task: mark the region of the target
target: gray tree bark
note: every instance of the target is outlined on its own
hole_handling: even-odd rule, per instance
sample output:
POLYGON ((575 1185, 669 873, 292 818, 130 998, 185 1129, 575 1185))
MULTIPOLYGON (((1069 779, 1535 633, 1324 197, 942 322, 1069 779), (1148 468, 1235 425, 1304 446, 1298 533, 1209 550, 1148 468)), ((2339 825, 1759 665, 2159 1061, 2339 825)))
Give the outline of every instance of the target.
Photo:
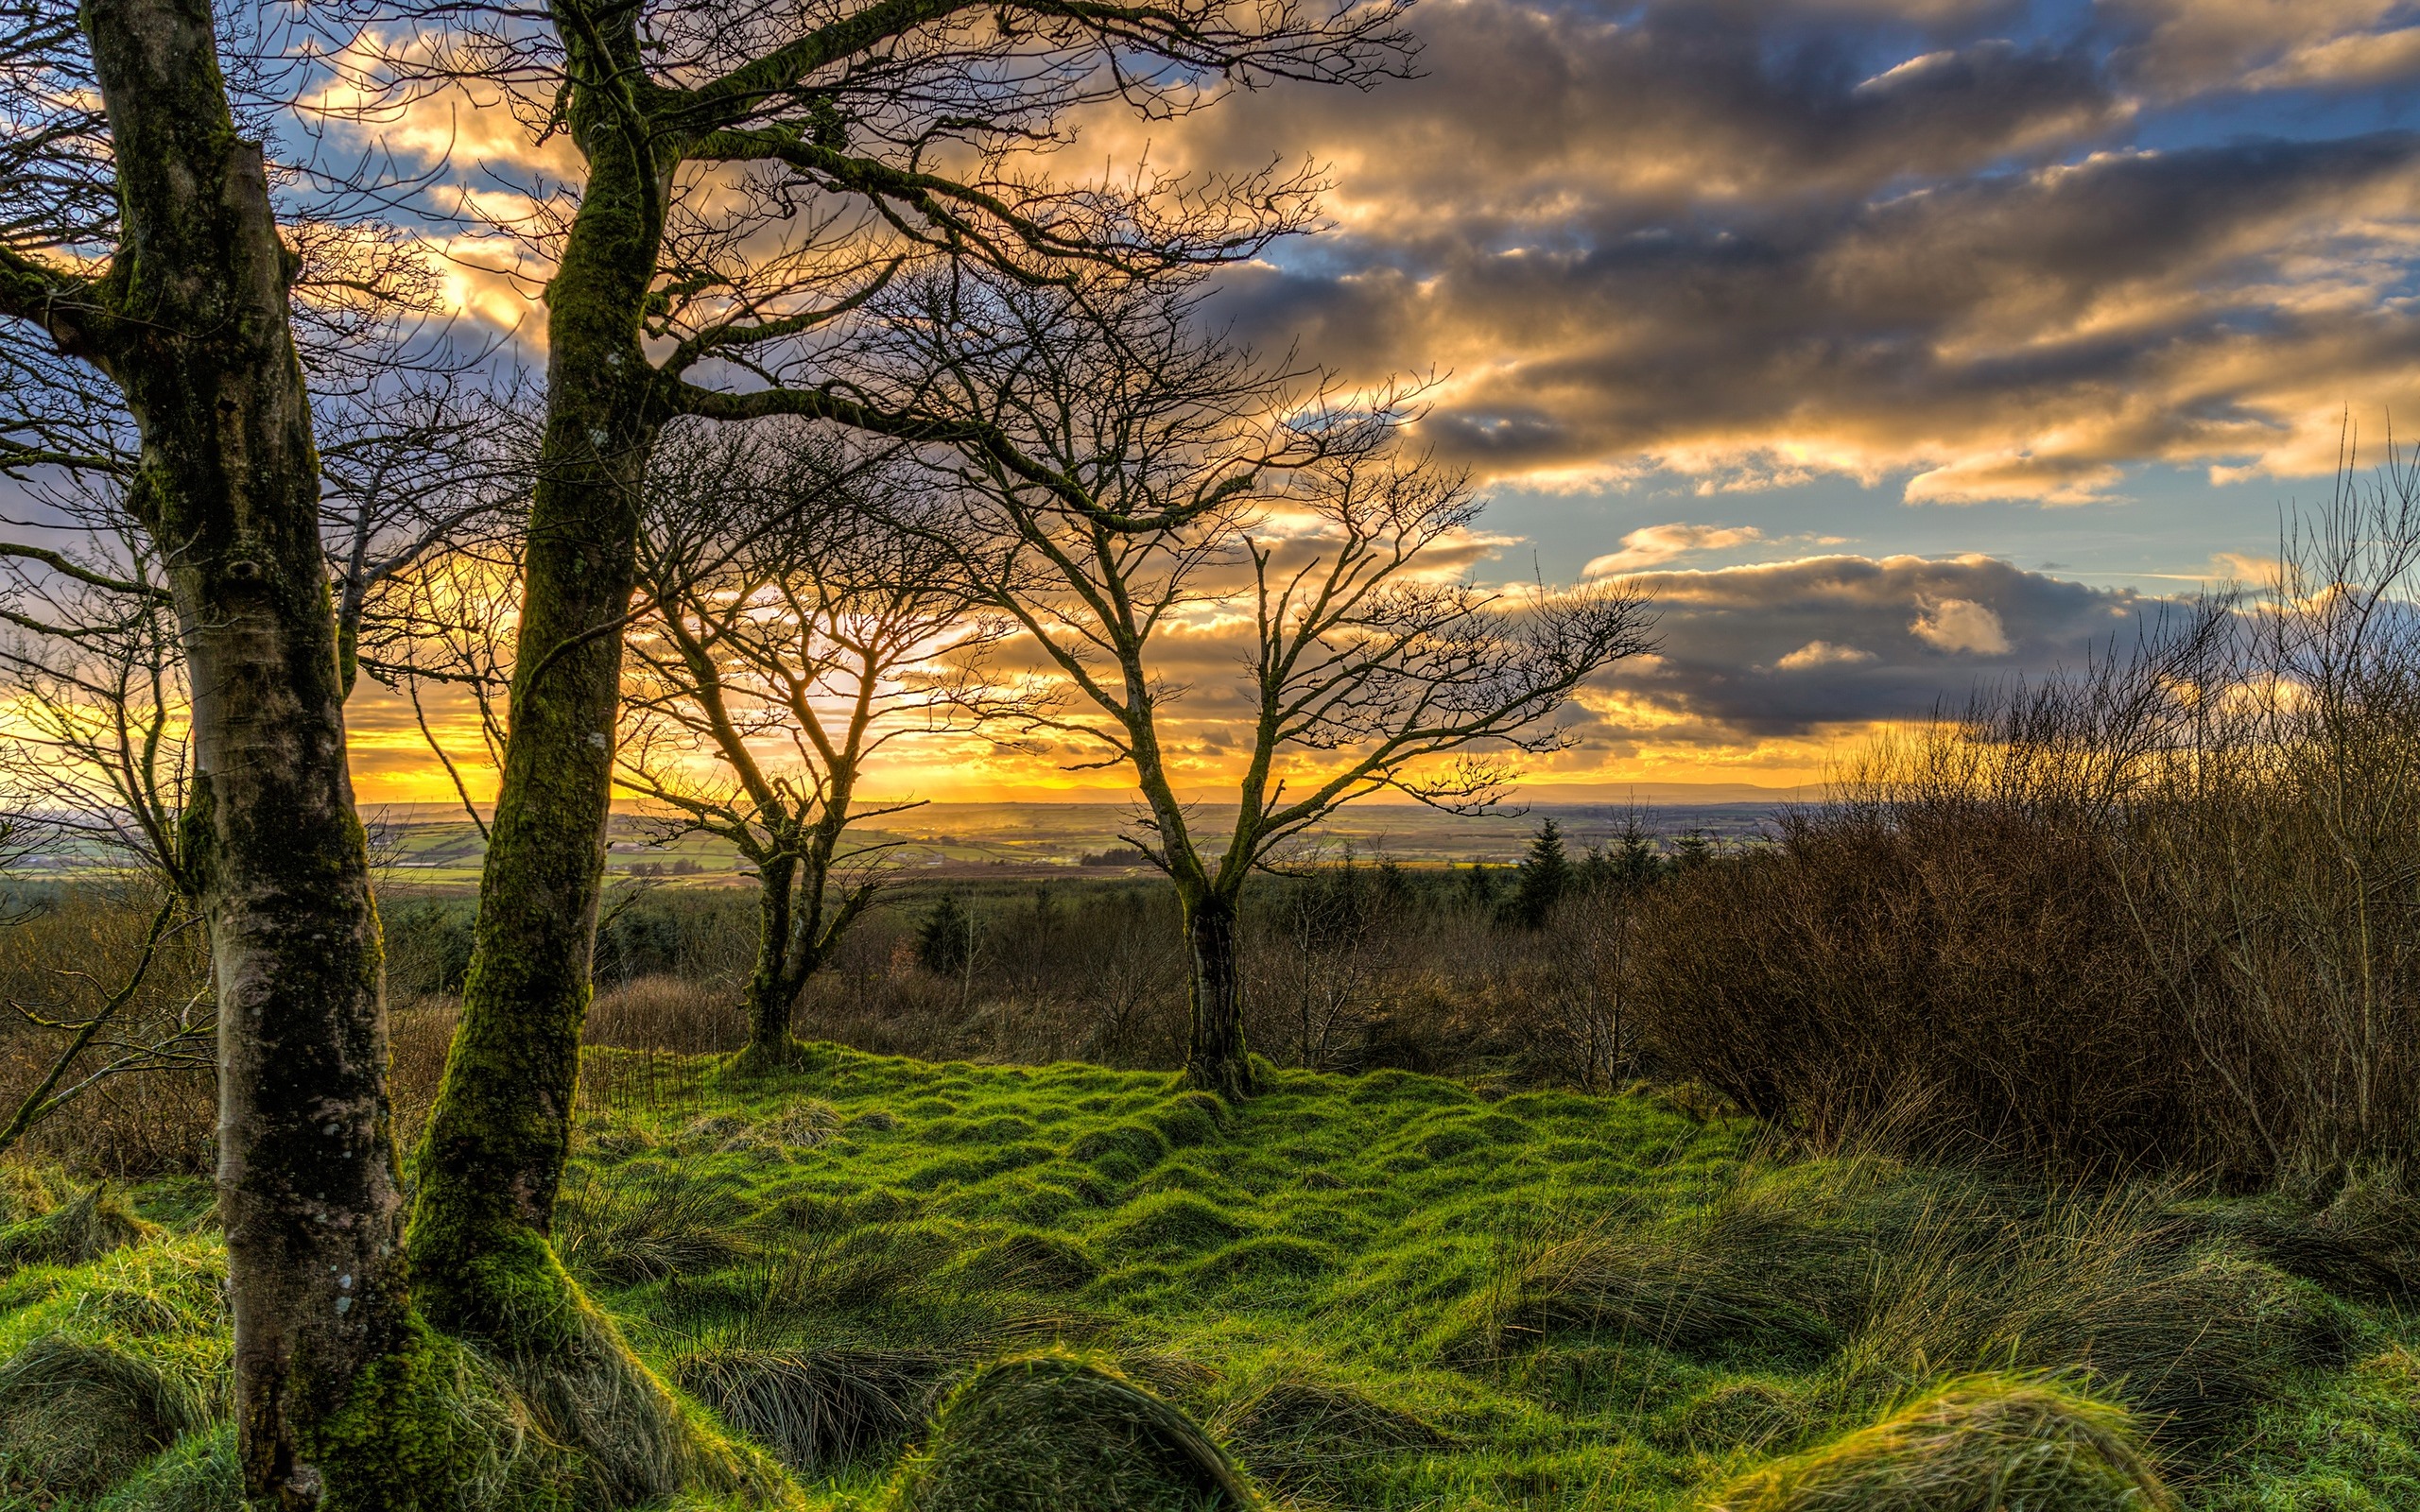
POLYGON ((10 255, 0 266, 0 308, 43 324, 62 350, 107 372, 125 393, 143 444, 130 502, 166 560, 193 696, 194 790, 185 823, 198 901, 210 933, 219 1009, 219 1200, 228 1247, 241 1466, 249 1500, 285 1508, 400 1505, 375 1398, 404 1378, 414 1337, 399 1246, 399 1200, 384 1080, 387 1058, 379 931, 349 778, 334 619, 317 529, 318 463, 286 301, 294 260, 277 233, 261 146, 237 136, 218 67, 208 0, 89 0, 83 14, 114 150, 124 230, 108 270, 92 280, 10 255))

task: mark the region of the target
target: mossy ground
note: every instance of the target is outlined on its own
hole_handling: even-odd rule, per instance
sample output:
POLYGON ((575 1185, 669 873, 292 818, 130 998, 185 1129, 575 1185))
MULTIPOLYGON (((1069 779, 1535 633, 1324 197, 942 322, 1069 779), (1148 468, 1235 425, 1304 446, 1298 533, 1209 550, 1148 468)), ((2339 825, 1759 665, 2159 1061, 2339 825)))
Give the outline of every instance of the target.
MULTIPOLYGON (((2278 1269, 2295 1251, 2225 1204, 2153 1188, 2066 1193, 1873 1160, 1783 1161, 1761 1154, 1750 1127, 1686 1116, 1661 1095, 1493 1094, 1398 1073, 1350 1079, 1285 1073, 1235 1111, 1160 1076, 1091 1068, 933 1065, 814 1045, 790 1071, 745 1076, 706 1059, 640 1082, 601 1062, 592 1085, 648 1091, 583 1112, 556 1237, 564 1260, 666 1380, 786 1464, 814 1508, 883 1508, 915 1500, 900 1468, 940 1403, 982 1363, 1009 1356, 1086 1359, 1178 1406, 1279 1505, 1504 1509, 1781 1506, 1774 1468, 1816 1464, 1828 1445, 1869 1459, 1942 1436, 1877 1429, 1964 1377, 2121 1406, 2181 1505, 2224 1512, 2420 1507, 2420 1329, 2376 1285, 2335 1292, 2278 1269)), ((154 1509, 227 1506, 219 1260, 191 1187, 138 1192, 146 1227, 99 1258, 30 1263, 0 1279, 0 1437, 115 1415, 110 1457, 76 1463, 76 1480, 37 1488, 30 1452, 0 1446, 0 1507, 154 1509), (66 1372, 92 1409, 63 1419, 9 1392, 73 1348, 133 1366, 66 1372)), ((494 1461, 462 1482, 509 1504, 577 1475, 513 1443, 513 1404, 480 1388, 467 1364, 463 1391, 494 1461)), ((67 1197, 28 1186, 11 1218, 31 1223, 67 1197)))

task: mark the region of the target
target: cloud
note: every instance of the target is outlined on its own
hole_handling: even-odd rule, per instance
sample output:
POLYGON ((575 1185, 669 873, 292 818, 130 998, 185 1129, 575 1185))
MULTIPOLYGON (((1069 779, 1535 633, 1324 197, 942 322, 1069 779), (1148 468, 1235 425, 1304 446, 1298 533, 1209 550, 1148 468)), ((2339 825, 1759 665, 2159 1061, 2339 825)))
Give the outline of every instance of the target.
POLYGON ((2406 0, 2104 0, 2104 21, 2122 40, 2112 60, 2113 71, 2136 86, 2176 99, 2212 91, 2351 86, 2407 79, 2420 73, 2420 61, 2400 35, 2415 8, 2406 0))
POLYGON ((2278 581, 2283 566, 2281 559, 2274 555, 2226 551, 2212 554, 2208 566, 2209 576, 2214 579, 2256 589, 2278 581))
POLYGON ((1969 600, 1953 598, 1924 606, 1909 629, 1916 638, 1944 651, 1989 656, 2004 655, 2012 646, 1998 614, 1988 607, 1969 600))
POLYGON ((1876 722, 1919 718, 1963 702, 1979 680, 2077 667, 2135 637, 2164 610, 2162 602, 2130 591, 2098 589, 1977 555, 1946 558, 1829 555, 1779 563, 1636 575, 1627 581, 1651 594, 1662 645, 1653 661, 1618 666, 1599 679, 1582 732, 1597 743, 1647 740, 1667 747, 1811 737, 1828 730, 1867 729, 1876 722))
MULTIPOLYGON (((1624 772, 1679 775, 1718 768, 1766 780, 1799 781, 1821 774, 1826 744, 1853 743, 1879 726, 1962 706, 1981 680, 2047 675, 2128 644, 2164 611, 2163 601, 2128 591, 2101 590, 1979 555, 1942 558, 1830 555, 1747 566, 1645 571, 1625 580, 1651 596, 1659 649, 1600 673, 1565 714, 1576 746, 1536 769, 1540 780, 1607 780, 1624 772)), ((1161 637, 1156 666, 1169 685, 1159 709, 1163 741, 1196 786, 1233 780, 1239 759, 1232 733, 1252 708, 1243 672, 1250 624, 1233 616, 1161 637)))
POLYGON ((2354 33, 2299 45, 2273 61, 2244 76, 2244 87, 2255 90, 2296 88, 2351 88, 2394 83, 2420 75, 2420 26, 2409 26, 2380 33, 2354 33))
POLYGON ((2246 142, 2162 152, 2120 152, 1818 212, 1783 204, 1707 224, 1611 233, 1584 250, 1442 249, 1426 267, 1394 254, 1342 271, 1254 268, 1229 281, 1228 309, 1269 340, 1298 331, 1307 352, 1356 372, 1450 367, 1424 431, 1446 456, 1502 478, 1640 461, 1717 477, 1752 455, 1786 458, 1795 474, 1914 475, 1910 502, 2088 502, 2116 492, 2125 466, 2149 459, 2290 474, 2331 451, 2343 403, 2392 403, 2420 385, 2420 316, 2402 289, 2420 232, 2420 136, 2386 132, 2328 142, 2246 142))
POLYGON ((1819 640, 1813 641, 1783 657, 1774 664, 1778 670, 1798 671, 1832 666, 1853 665, 1876 661, 1875 653, 1819 640))
POLYGON ((1494 477, 1544 487, 1616 487, 1664 471, 1708 493, 1839 478, 1901 488, 1908 502, 2087 504, 2124 498, 2128 470, 2148 462, 2207 468, 2220 479, 2303 475, 2327 464, 2343 405, 2405 405, 2420 376, 2420 134, 2393 129, 2329 135, 2282 114, 2172 124, 2163 115, 2304 82, 2382 91, 2420 72, 2419 6, 2383 0, 2131 0, 2089 11, 2043 4, 1658 0, 1640 6, 1452 0, 1420 9, 1427 77, 1368 94, 1279 87, 1155 135, 1152 151, 1179 167, 1212 168, 1305 156, 1334 164, 1334 233, 1225 277, 1219 308, 1264 347, 1301 350, 1360 379, 1393 371, 1443 371, 1424 433, 1444 456, 1494 477))
POLYGON ((1763 532, 1755 527, 1729 527, 1673 523, 1638 528, 1623 536, 1620 550, 1592 558, 1584 567, 1582 576, 1592 579, 1658 566, 1695 552, 1721 549, 1763 540, 1763 532))
MULTIPOLYGON (((2420 3, 2410 0, 1423 0, 1424 77, 1367 92, 1280 84, 1170 123, 1108 106, 1080 120, 1084 157, 1202 177, 1306 160, 1330 166, 1332 232, 1224 277, 1221 312, 1267 350, 1301 350, 1354 378, 1443 371, 1424 434, 1446 458, 1499 479, 1580 491, 1678 472, 1703 496, 1847 478, 1923 505, 2122 500, 2127 471, 2148 461, 2208 468, 2215 481, 2303 475, 2332 461, 2333 420, 2346 404, 2398 405, 2420 385, 2420 137, 2399 130, 2340 135, 2273 104, 2269 115, 2222 112, 2285 90, 2377 101, 2372 122, 2420 75, 2420 3)), ((424 160, 449 152, 475 209, 510 220, 518 185, 579 175, 568 136, 538 146, 490 90, 419 97, 377 123, 390 146, 424 160)), ((508 326, 546 269, 514 282, 500 245, 457 241, 449 301, 485 323, 508 326)))
POLYGON ((1783 3, 1509 4, 1502 0, 1443 0, 1418 9, 1424 78, 1370 93, 1279 88, 1150 135, 1158 159, 1182 166, 1308 157, 1336 164, 1332 209, 1347 232, 1409 244, 1478 228, 1582 227, 1602 204, 1666 207, 1873 191, 1909 175, 1971 172, 2016 155, 2048 152, 2122 123, 2130 110, 2087 47, 1968 35, 1976 7, 1934 15, 1943 44, 1869 57, 1874 38, 1906 31, 1906 14, 1783 3))

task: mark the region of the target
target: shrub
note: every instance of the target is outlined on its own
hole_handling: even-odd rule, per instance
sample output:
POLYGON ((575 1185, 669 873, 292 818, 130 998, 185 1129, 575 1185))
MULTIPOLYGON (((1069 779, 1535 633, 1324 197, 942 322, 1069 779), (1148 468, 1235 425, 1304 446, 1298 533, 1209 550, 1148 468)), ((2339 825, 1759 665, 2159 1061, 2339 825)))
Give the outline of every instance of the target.
MULTIPOLYGON (((208 1172, 215 1155, 216 1107, 215 1075, 209 1068, 210 961, 203 931, 188 926, 170 930, 106 1034, 71 1062, 60 1086, 75 1087, 129 1057, 126 1046, 167 1043, 180 1028, 199 1031, 147 1062, 156 1068, 104 1075, 26 1134, 23 1148, 97 1176, 136 1177, 208 1172)), ((100 872, 43 890, 31 916, 0 925, 0 998, 54 1022, 75 1022, 97 1009, 134 974, 160 899, 152 883, 100 872)), ((0 1011, 0 1124, 14 1114, 68 1043, 68 1035, 0 1011)))
POLYGON ((2070 678, 1983 690, 1963 714, 1870 750, 1825 805, 1785 817, 1773 847, 1688 867, 1658 898, 1642 950, 1642 1006, 1651 1045, 1669 1066, 1821 1146, 1862 1138, 1914 1152, 2012 1158, 2050 1169, 2216 1170, 2247 1186, 2282 1184, 2326 1201, 2353 1173, 2420 1160, 2420 620, 2409 604, 2420 573, 2420 469, 2392 467, 2373 490, 2342 479, 2334 503, 2294 527, 2282 566, 2258 602, 2212 599, 2070 678))
POLYGON ((1894 794, 1886 800, 1850 800, 1784 817, 1774 844, 1681 871, 1652 897, 1639 944, 1640 1011, 1651 1046, 1669 1074, 1703 1082, 1820 1150, 1876 1141, 1920 1157, 1982 1154, 2062 1171, 2130 1164, 2192 1166, 2213 1133, 2187 1070, 2192 1061, 2132 932, 2104 839, 2083 818, 1962 794, 1894 794))
POLYGON ((475 905, 467 899, 420 898, 401 899, 380 910, 389 994, 394 1000, 459 993, 468 971, 474 941, 475 905))

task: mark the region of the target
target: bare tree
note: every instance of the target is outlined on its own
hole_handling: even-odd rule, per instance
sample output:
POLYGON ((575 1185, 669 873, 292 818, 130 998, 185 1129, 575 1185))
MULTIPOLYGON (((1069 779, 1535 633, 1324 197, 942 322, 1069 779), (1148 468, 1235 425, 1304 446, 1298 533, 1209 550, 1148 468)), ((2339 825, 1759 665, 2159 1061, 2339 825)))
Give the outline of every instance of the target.
POLYGON ((652 609, 629 642, 633 669, 617 764, 622 785, 672 812, 668 831, 708 833, 731 842, 758 877, 760 941, 746 992, 751 1064, 788 1064, 792 1005, 878 892, 874 851, 842 847, 851 827, 920 806, 916 801, 868 801, 862 785, 895 741, 961 727, 985 706, 974 662, 999 631, 968 612, 946 555, 928 539, 951 523, 928 518, 925 530, 900 530, 890 522, 919 506, 901 493, 902 472, 880 457, 856 457, 802 425, 683 433, 658 451, 640 553, 639 584, 652 609))
MULTIPOLYGON (((389 1472, 410 1453, 389 1438, 406 1428, 365 1400, 356 1386, 413 1349, 384 1079, 387 1053, 376 918, 346 765, 337 641, 319 529, 319 471, 290 304, 297 257, 280 235, 263 148, 238 133, 204 0, 91 0, 74 26, 60 7, 21 7, 9 14, 0 127, 0 306, 12 350, 31 350, 27 333, 115 387, 142 442, 126 495, 171 594, 192 700, 192 786, 181 841, 216 965, 221 1095, 219 1188, 233 1301, 239 1455, 248 1495, 291 1507, 394 1504, 414 1493, 389 1472)), ((17 453, 16 462, 78 465, 79 457, 17 453)))
POLYGON ((209 1069, 213 1055, 215 1005, 205 985, 173 984, 164 1006, 147 988, 167 944, 199 925, 182 821, 187 803, 189 700, 163 571, 140 527, 114 507, 114 492, 105 484, 92 490, 56 489, 52 496, 92 527, 79 549, 0 560, 0 616, 16 633, 0 642, 0 681, 14 713, 0 746, 0 785, 9 805, 56 847, 71 850, 130 888, 152 917, 132 961, 87 1010, 72 1005, 95 984, 82 966, 63 974, 54 1001, 9 1000, 9 1008, 34 1033, 56 1040, 45 1069, 0 1126, 0 1151, 93 1090, 118 1076, 150 1071, 209 1069))
POLYGON ((1089 283, 1041 288, 936 278, 908 287, 895 339, 869 360, 932 407, 961 406, 971 432, 1001 436, 1073 488, 1036 482, 977 442, 950 466, 993 545, 965 556, 973 590, 1019 623, 1067 703, 1027 728, 1083 744, 1132 773, 1147 813, 1132 841, 1173 880, 1193 960, 1187 1081, 1231 1098, 1250 1093, 1236 939, 1245 880, 1273 850, 1346 803, 1389 792, 1458 812, 1483 808, 1502 797, 1519 756, 1565 743, 1551 717, 1587 677, 1650 646, 1643 603, 1619 587, 1527 592, 1484 591, 1462 576, 1477 504, 1460 477, 1434 470, 1402 446, 1399 404, 1388 398, 1357 406, 1192 328, 1193 298, 1182 285, 1089 283), (1166 716, 1196 690, 1164 675, 1168 630, 1223 620, 1243 626, 1236 679, 1215 704, 1240 765, 1232 827, 1206 833, 1180 793, 1166 716))

